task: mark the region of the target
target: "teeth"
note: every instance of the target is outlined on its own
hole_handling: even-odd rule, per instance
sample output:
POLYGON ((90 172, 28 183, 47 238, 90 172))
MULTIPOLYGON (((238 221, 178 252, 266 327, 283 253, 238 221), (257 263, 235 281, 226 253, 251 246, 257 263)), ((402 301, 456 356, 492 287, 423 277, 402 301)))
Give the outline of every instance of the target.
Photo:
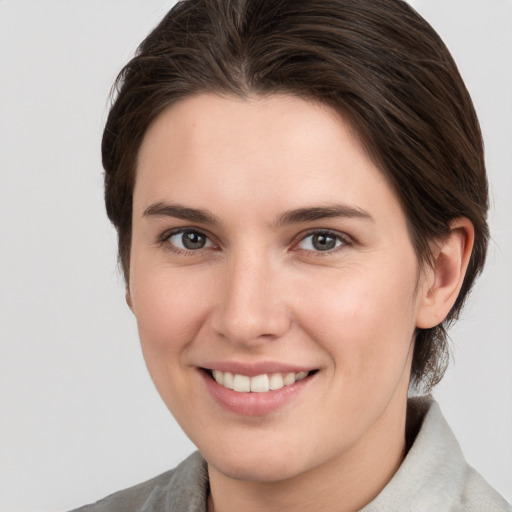
POLYGON ((238 374, 235 374, 233 380, 233 387, 234 391, 241 392, 250 392, 251 388, 251 379, 250 377, 238 374))
POLYGON ((233 374, 229 372, 225 372, 223 378, 223 383, 222 381, 223 386, 229 389, 233 389, 234 387, 234 378, 233 374))
POLYGON ((296 374, 294 373, 288 373, 284 378, 284 385, 289 385, 293 384, 296 380, 296 374))
POLYGON ((269 386, 270 390, 276 390, 281 389, 284 385, 284 381, 282 375, 278 373, 277 373, 270 375, 270 379, 269 386))
POLYGON ((216 381, 220 384, 224 385, 224 373, 218 370, 213 370, 213 376, 216 381))
POLYGON ((305 378, 308 374, 307 370, 297 373, 290 372, 284 375, 280 373, 268 374, 262 374, 257 376, 251 377, 239 374, 233 374, 229 372, 223 372, 219 370, 213 370, 212 375, 217 383, 229 389, 239 392, 252 392, 263 393, 272 390, 278 390, 285 386, 290 385, 305 378))
POLYGON ((251 378, 251 385, 250 387, 252 392, 260 392, 258 393, 270 391, 269 390, 269 379, 268 375, 265 374, 257 376, 251 378))

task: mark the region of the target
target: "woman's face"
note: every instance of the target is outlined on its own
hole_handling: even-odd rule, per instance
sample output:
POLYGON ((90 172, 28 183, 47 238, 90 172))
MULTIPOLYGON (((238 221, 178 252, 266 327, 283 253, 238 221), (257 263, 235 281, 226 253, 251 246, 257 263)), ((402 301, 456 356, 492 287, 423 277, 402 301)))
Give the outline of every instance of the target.
POLYGON ((137 320, 145 360, 158 391, 175 418, 215 470, 232 477, 258 481, 281 480, 333 462, 356 461, 404 434, 405 410, 416 320, 420 311, 424 285, 401 206, 348 124, 327 106, 290 96, 274 96, 244 100, 203 94, 182 101, 165 110, 149 128, 139 153, 133 208, 133 232, 128 300, 137 320))

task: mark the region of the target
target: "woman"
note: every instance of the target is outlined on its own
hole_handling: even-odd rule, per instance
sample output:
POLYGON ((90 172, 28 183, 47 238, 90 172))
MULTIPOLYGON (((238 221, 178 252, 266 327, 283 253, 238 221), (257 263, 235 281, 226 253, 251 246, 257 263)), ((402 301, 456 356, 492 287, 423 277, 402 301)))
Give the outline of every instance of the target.
POLYGON ((480 131, 472 103, 446 47, 425 21, 401 0, 238 1, 190 0, 178 4, 148 37, 119 77, 117 95, 107 122, 102 143, 107 211, 118 232, 120 257, 125 275, 128 303, 137 320, 145 361, 162 399, 199 450, 177 468, 143 484, 111 496, 82 510, 205 510, 221 512, 232 510, 510 510, 507 504, 465 461, 436 404, 429 397, 408 400, 409 389, 428 391, 441 379, 446 365, 446 326, 457 317, 485 258, 487 243, 487 188, 480 131))

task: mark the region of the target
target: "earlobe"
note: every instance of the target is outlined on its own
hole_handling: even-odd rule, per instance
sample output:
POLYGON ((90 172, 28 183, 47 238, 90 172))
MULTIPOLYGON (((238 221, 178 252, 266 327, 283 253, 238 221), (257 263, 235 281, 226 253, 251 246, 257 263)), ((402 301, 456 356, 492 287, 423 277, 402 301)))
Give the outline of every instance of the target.
POLYGON ((133 313, 133 305, 130 290, 128 286, 126 288, 125 299, 128 306, 133 313))
POLYGON ((466 218, 457 218, 451 222, 449 233, 434 247, 434 258, 433 267, 429 270, 427 282, 424 286, 423 295, 419 307, 417 318, 417 327, 424 329, 431 328, 439 324, 446 318, 457 298, 469 263, 474 241, 474 228, 470 220, 466 218))

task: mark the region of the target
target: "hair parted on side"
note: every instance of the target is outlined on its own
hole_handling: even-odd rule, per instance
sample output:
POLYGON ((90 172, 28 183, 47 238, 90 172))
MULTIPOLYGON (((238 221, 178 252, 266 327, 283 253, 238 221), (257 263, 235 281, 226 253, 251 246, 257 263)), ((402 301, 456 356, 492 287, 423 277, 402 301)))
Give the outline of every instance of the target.
POLYGON ((431 26, 403 0, 185 0, 177 3, 141 44, 133 59, 122 69, 116 81, 115 96, 104 131, 102 146, 107 214, 118 231, 119 254, 126 281, 129 277, 132 214, 132 195, 135 183, 138 151, 148 127, 164 109, 179 100, 204 91, 244 98, 250 95, 290 94, 328 104, 351 122, 369 153, 395 192, 407 218, 411 239, 420 262, 424 265, 431 262, 430 243, 447 235, 450 221, 458 217, 468 217, 475 229, 475 245, 461 291, 449 315, 443 323, 431 329, 417 330, 411 382, 429 389, 442 378, 447 364, 447 327, 458 315, 477 275, 483 268, 489 235, 487 226, 488 194, 481 133, 473 104, 449 51, 431 26))

